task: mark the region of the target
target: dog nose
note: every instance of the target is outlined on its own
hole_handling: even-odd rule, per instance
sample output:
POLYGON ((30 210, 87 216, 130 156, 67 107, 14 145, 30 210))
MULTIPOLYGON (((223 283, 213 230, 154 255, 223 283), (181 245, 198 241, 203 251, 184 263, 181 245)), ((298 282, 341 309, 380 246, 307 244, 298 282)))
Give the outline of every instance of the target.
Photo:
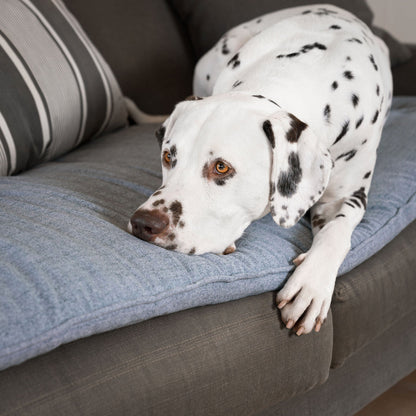
POLYGON ((133 215, 130 220, 133 235, 145 241, 152 241, 156 237, 161 234, 166 230, 169 225, 169 218, 164 214, 157 210, 137 210, 133 215))

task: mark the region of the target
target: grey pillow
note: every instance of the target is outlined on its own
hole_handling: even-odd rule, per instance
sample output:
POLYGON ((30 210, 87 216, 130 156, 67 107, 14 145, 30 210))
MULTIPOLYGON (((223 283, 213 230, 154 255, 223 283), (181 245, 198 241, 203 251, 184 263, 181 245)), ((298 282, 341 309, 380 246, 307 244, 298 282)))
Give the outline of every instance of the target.
MULTIPOLYGON (((211 48, 224 33, 232 27, 261 15, 286 8, 319 3, 315 0, 204 0, 197 1, 190 0, 169 0, 186 26, 192 42, 196 58, 200 57, 211 48)), ((345 9, 353 13, 373 30, 372 22, 374 16, 372 11, 365 0, 330 0, 325 2, 345 9)), ((396 65, 410 59, 411 51, 385 31, 377 33, 377 28, 376 33, 384 39, 390 50, 392 65, 396 65)))
POLYGON ((75 19, 60 0, 26 0, 18 1, 8 0, 1 3, 0 25, 0 175, 10 175, 27 169, 42 161, 49 160, 65 153, 85 141, 104 133, 126 125, 127 115, 122 95, 117 83, 111 71, 75 19))

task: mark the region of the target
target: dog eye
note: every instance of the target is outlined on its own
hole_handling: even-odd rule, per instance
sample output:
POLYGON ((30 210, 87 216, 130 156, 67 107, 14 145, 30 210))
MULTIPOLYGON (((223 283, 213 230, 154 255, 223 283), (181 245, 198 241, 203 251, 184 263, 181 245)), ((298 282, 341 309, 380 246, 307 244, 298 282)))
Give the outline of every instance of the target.
POLYGON ((230 169, 230 168, 226 163, 222 161, 218 161, 215 166, 215 169, 217 173, 222 175, 227 173, 230 169))
POLYGON ((170 152, 166 151, 164 151, 163 156, 163 162, 165 165, 166 166, 170 166, 171 162, 171 156, 170 152))

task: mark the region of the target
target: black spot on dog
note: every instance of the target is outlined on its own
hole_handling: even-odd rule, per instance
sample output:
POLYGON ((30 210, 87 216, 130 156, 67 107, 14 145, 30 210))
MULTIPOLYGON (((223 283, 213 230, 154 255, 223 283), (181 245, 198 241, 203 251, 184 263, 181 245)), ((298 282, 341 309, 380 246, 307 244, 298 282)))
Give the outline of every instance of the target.
POLYGON ((320 216, 315 216, 312 220, 312 226, 316 228, 317 227, 323 227, 325 225, 326 221, 324 218, 320 218, 320 216))
POLYGON ((157 130, 155 131, 155 135, 158 141, 159 146, 161 147, 164 139, 166 128, 163 126, 162 126, 157 130))
MULTIPOLYGON (((361 187, 361 188, 353 193, 352 198, 354 198, 358 199, 361 203, 364 209, 366 209, 367 205, 367 196, 365 192, 365 188, 363 187, 361 187)), ((356 200, 352 200, 353 202, 356 200)))
POLYGON ((290 143, 294 143, 298 141, 304 129, 305 130, 308 126, 308 125, 301 121, 296 117, 293 114, 289 113, 289 116, 291 120, 290 123, 290 128, 286 133, 286 138, 290 143))
POLYGON ((233 69, 239 66, 241 62, 240 63, 239 57, 239 53, 238 53, 234 55, 227 64, 227 66, 229 66, 231 65, 233 69))
POLYGON ((182 228, 185 226, 185 223, 182 221, 179 222, 179 227, 182 228))
POLYGON ((163 191, 159 190, 155 192, 154 191, 153 196, 157 196, 161 194, 162 192, 163 191))
POLYGON ((312 11, 311 10, 307 10, 303 12, 302 11, 302 15, 310 14, 312 11))
POLYGON ((174 226, 176 226, 178 223, 181 217, 183 212, 182 205, 179 201, 175 201, 173 202, 172 202, 169 208, 169 209, 172 213, 173 221, 174 226))
POLYGON ((268 99, 268 101, 277 106, 280 108, 280 105, 275 102, 274 100, 270 99, 268 99))
POLYGON ((286 205, 282 205, 282 208, 283 210, 287 210, 288 208, 286 205))
POLYGON ((242 81, 236 80, 238 81, 235 81, 232 87, 235 88, 242 84, 244 82, 242 81))
POLYGON ((300 166, 300 163, 298 154, 294 152, 291 152, 288 158, 289 167, 286 172, 281 172, 278 179, 277 188, 279 193, 284 197, 289 197, 293 195, 297 190, 297 186, 301 180, 302 176, 302 170, 300 166))
POLYGON ((159 199, 161 200, 154 201, 152 205, 156 207, 157 206, 165 203, 165 200, 163 199, 159 199))
POLYGON ((349 61, 347 62, 351 61, 351 57, 349 56, 347 56, 346 59, 346 61, 349 61))
POLYGON ((343 74, 344 77, 349 80, 352 80, 354 77, 351 71, 347 70, 349 71, 345 71, 343 74))
POLYGON ((359 96, 355 95, 357 94, 352 94, 351 101, 352 99, 352 103, 354 107, 358 107, 357 106, 359 102, 359 96))
POLYGON ((301 49, 302 50, 294 52, 284 55, 286 54, 279 54, 279 55, 275 57, 279 59, 284 58, 293 58, 299 56, 308 52, 314 49, 325 50, 327 49, 327 47, 321 43, 315 42, 316 43, 304 45, 301 49))
POLYGON ((298 213, 300 217, 304 215, 305 214, 305 210, 301 209, 300 210, 299 208, 298 213))
POLYGON ((337 14, 337 12, 324 8, 319 8, 318 11, 314 12, 315 15, 320 16, 328 16, 332 14, 337 14))
POLYGON ((316 49, 323 50, 327 50, 327 47, 321 43, 315 42, 316 43, 304 45, 301 50, 302 53, 306 53, 311 50, 316 49))
POLYGON ((380 94, 380 87, 377 83, 376 88, 376 95, 379 96, 380 94))
POLYGON ((223 40, 221 52, 222 52, 222 54, 226 55, 230 53, 230 51, 227 44, 228 39, 226 38, 223 39, 223 40))
POLYGON ((176 157, 177 153, 177 150, 176 145, 175 145, 171 146, 171 147, 169 151, 172 157, 176 157))
POLYGON ((190 255, 194 255, 196 251, 196 248, 195 247, 191 249, 188 254, 190 255))
POLYGON ((367 172, 363 177, 363 179, 368 179, 370 177, 371 173, 371 171, 367 172))
POLYGON ((349 202, 347 201, 344 202, 344 203, 349 206, 353 208, 355 208, 355 206, 349 202))
POLYGON ((377 70, 378 72, 378 67, 376 63, 375 62, 374 56, 371 54, 369 57, 369 59, 373 66, 376 72, 377 70))
POLYGON ((342 28, 338 25, 332 25, 328 28, 331 29, 335 30, 339 30, 342 28))
POLYGON ((172 233, 168 235, 168 239, 172 241, 176 238, 175 234, 173 233, 172 233))
POLYGON ((375 124, 377 120, 379 115, 379 111, 377 110, 375 113, 371 122, 373 123, 371 124, 375 124))
POLYGON ((214 181, 216 185, 221 186, 225 185, 226 181, 223 179, 215 179, 214 181))
POLYGON ((341 131, 336 139, 333 144, 334 145, 338 142, 345 136, 349 129, 349 125, 350 121, 345 121, 343 125, 341 131))
POLYGON ((170 250, 174 250, 178 247, 177 246, 176 244, 171 244, 173 245, 169 245, 165 247, 165 249, 170 250))
POLYGON ((338 160, 342 158, 345 158, 345 161, 349 161, 350 160, 356 155, 357 151, 357 150, 354 149, 350 151, 342 154, 338 156, 336 160, 338 160))
POLYGON ((331 84, 332 89, 335 90, 338 88, 338 83, 339 82, 335 81, 331 84))
POLYGON ((363 43, 360 39, 356 38, 351 38, 346 41, 356 43, 360 44, 364 44, 363 43))
POLYGON ((265 132, 266 136, 270 143, 273 149, 275 148, 275 138, 271 123, 269 120, 265 120, 263 124, 263 131, 265 132))
POLYGON ((252 95, 253 97, 262 99, 266 98, 262 95, 252 95))
POLYGON ((209 81, 210 80, 210 76, 208 73, 206 76, 206 80, 209 81))
POLYGON ((362 117, 356 122, 356 128, 357 130, 362 123, 364 119, 364 116, 360 116, 362 117))
POLYGON ((334 217, 336 218, 343 217, 347 217, 343 214, 339 214, 334 217))
POLYGON ((327 123, 331 122, 330 121, 331 112, 331 108, 328 103, 324 108, 323 115, 324 113, 324 117, 327 123))
POLYGON ((361 144, 364 145, 366 142, 367 144, 367 139, 364 139, 361 144))
POLYGON ((260 17, 256 22, 257 24, 261 23, 262 19, 260 17))
POLYGON ((350 201, 359 208, 361 208, 361 205, 359 201, 353 198, 351 198, 350 201))
POLYGON ((283 225, 286 221, 287 220, 283 217, 282 216, 279 220, 279 225, 283 225))
POLYGON ((269 196, 270 198, 275 194, 276 190, 276 185, 272 180, 270 183, 270 187, 269 196))

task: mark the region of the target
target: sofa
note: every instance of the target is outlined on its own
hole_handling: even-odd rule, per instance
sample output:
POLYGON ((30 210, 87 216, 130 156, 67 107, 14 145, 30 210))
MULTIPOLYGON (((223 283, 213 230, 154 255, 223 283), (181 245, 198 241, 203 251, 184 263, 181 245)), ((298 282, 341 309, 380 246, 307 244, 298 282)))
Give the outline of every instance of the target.
MULTIPOLYGON (((416 180, 415 176, 416 98, 416 47, 401 44, 380 28, 373 28, 389 45, 393 65, 394 103, 383 136, 368 212, 353 237, 352 251, 341 268, 328 317, 320 332, 298 337, 283 326, 275 302, 276 291, 294 268, 290 261, 311 242, 307 217, 290 230, 279 230, 268 216, 252 224, 238 243, 235 254, 190 256, 165 250, 129 236, 125 228, 131 214, 161 183, 160 155, 153 124, 136 125, 127 112, 123 96, 127 96, 148 114, 168 114, 176 103, 191 94, 194 63, 229 27, 279 8, 313 2, 278 0, 239 1, 133 0, 65 0, 65 4, 50 0, 6 1, 0 14, 1 65, 0 82, 7 100, 0 98, 0 165, 4 176, 0 176, 0 415, 352 415, 416 368, 416 255, 416 180), (37 49, 45 33, 52 39, 48 45, 37 49)), ((370 26, 374 16, 364 0, 330 2, 356 12, 370 26)))

